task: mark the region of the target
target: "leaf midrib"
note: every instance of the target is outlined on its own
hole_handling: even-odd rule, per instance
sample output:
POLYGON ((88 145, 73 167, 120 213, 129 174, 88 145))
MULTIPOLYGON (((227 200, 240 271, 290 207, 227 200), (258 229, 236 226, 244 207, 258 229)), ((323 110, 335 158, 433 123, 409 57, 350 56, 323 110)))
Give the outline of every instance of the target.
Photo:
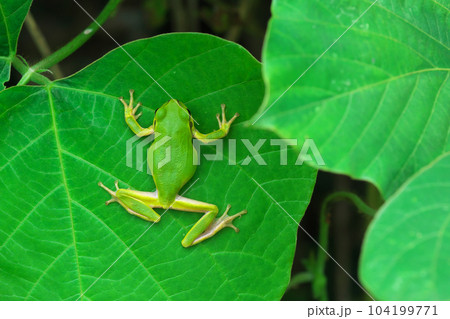
MULTIPOLYGON (((126 251, 130 252, 134 258, 138 261, 139 264, 147 273, 164 294, 167 298, 169 300, 171 300, 170 296, 167 293, 158 280, 154 277, 150 271, 137 256, 134 251, 130 248, 130 246, 126 244, 120 236, 114 231, 102 220, 90 210, 80 203, 74 200, 72 200, 73 203, 83 209, 87 212, 99 222, 108 230, 112 233, 121 244, 126 247, 126 251)), ((84 298, 84 293, 83 296, 84 298)))
POLYGON ((61 172, 62 178, 68 201, 68 207, 70 215, 71 221, 72 234, 73 242, 75 253, 75 262, 77 266, 78 281, 79 281, 80 296, 82 296, 83 292, 81 279, 81 275, 77 245, 76 235, 75 232, 73 215, 72 206, 72 202, 68 186, 62 156, 61 147, 58 130, 57 128, 56 117, 54 106, 53 97, 51 93, 51 88, 47 88, 48 97, 50 109, 52 120, 52 127, 54 131, 55 139, 61 172))
POLYGON ((273 119, 286 116, 288 114, 295 113, 302 110, 316 106, 318 104, 326 103, 333 100, 360 92, 381 85, 406 77, 410 76, 424 73, 429 72, 449 72, 450 68, 434 68, 432 69, 424 69, 411 72, 392 77, 381 81, 376 82, 345 92, 329 97, 325 99, 315 101, 305 104, 299 106, 286 111, 280 112, 275 113, 277 114, 270 114, 269 116, 273 119))

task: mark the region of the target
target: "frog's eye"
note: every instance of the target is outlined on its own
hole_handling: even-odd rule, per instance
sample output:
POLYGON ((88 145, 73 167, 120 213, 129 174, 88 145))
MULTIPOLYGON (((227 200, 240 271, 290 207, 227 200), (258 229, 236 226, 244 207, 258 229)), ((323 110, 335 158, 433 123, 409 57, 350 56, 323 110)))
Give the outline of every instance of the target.
POLYGON ((187 112, 189 112, 188 109, 180 107, 178 108, 178 112, 180 119, 181 119, 185 121, 188 121, 190 117, 190 113, 187 112))
POLYGON ((166 110, 163 108, 159 108, 155 110, 155 117, 158 121, 162 120, 165 116, 166 114, 166 110))

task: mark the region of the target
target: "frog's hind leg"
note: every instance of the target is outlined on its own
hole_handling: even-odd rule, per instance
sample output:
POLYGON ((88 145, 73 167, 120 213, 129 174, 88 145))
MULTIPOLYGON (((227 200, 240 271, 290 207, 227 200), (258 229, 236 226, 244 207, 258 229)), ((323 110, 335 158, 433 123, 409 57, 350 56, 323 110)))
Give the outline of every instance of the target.
POLYGON ((105 186, 103 183, 99 182, 98 185, 107 191, 112 197, 111 199, 106 202, 106 206, 107 205, 113 202, 119 203, 127 212, 131 214, 139 217, 145 220, 153 222, 159 222, 161 216, 155 212, 152 208, 159 208, 162 206, 159 202, 158 197, 156 192, 143 192, 134 190, 124 189, 120 189, 117 180, 115 183, 116 191, 113 191, 105 186))
POLYGON ((218 207, 215 205, 194 200, 179 196, 177 196, 176 200, 171 206, 172 209, 183 211, 205 213, 199 221, 191 228, 182 241, 182 246, 187 247, 192 246, 201 242, 213 236, 222 229, 226 227, 232 228, 237 232, 240 230, 231 223, 234 219, 248 212, 244 210, 234 215, 230 216, 227 214, 232 205, 228 205, 224 213, 220 218, 216 218, 218 211, 218 207))

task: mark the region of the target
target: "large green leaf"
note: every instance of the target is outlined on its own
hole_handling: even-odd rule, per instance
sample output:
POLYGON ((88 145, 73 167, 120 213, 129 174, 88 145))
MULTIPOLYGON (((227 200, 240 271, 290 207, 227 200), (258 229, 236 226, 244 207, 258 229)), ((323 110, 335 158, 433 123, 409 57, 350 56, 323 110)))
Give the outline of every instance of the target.
MULTIPOLYGON (((303 139, 307 137, 313 138, 323 157, 326 165, 322 169, 346 174, 356 178, 373 182, 387 199, 406 180, 421 168, 431 162, 450 148, 448 137, 450 118, 448 103, 449 99, 449 45, 448 0, 406 0, 402 1, 380 0, 345 34, 278 101, 279 96, 372 4, 374 0, 347 0, 341 1, 277 0, 272 5, 273 16, 270 22, 263 55, 263 72, 267 85, 265 107, 272 106, 256 123, 261 127, 270 128, 286 137, 303 139)), ((261 115, 263 108, 253 120, 261 115)))
MULTIPOLYGON (((448 12, 449 1, 415 0, 394 1, 380 0, 371 7, 373 0, 353 0, 335 1, 277 0, 272 5, 273 16, 270 23, 263 54, 263 73, 267 89, 263 107, 253 119, 261 127, 269 128, 285 137, 314 140, 326 163, 321 169, 347 174, 355 178, 371 181, 378 187, 385 199, 395 193, 395 198, 406 198, 407 188, 398 188, 420 170, 450 150, 449 135, 450 118, 449 99, 448 12)), ((448 290, 440 286, 449 280, 449 273, 443 270, 448 264, 445 254, 436 256, 432 233, 448 215, 448 206, 438 200, 449 197, 443 182, 441 190, 436 186, 432 193, 423 194, 424 201, 418 200, 414 207, 433 202, 435 211, 426 211, 411 225, 407 224, 410 214, 414 214, 413 207, 404 199, 395 204, 396 212, 391 212, 388 205, 374 221, 366 243, 362 269, 363 280, 376 297, 383 299, 409 299, 448 298, 448 290), (414 247, 422 234, 424 242, 414 247)))
POLYGON ((450 300, 450 187, 450 152, 443 156, 419 172, 385 203, 371 225, 364 243, 360 271, 362 281, 377 298, 387 300, 450 300))
MULTIPOLYGON (((275 134, 260 129, 248 128, 239 123, 252 117, 263 99, 263 88, 259 63, 240 46, 211 36, 195 34, 172 34, 134 42, 113 51, 74 76, 43 87, 14 87, 0 93, 0 139, 5 142, 0 145, 0 299, 41 299, 74 300, 87 290, 82 299, 176 299, 279 299, 287 286, 295 248, 297 226, 252 179, 259 183, 299 222, 309 201, 317 172, 308 166, 279 165, 280 152, 266 141, 260 152, 268 165, 259 167, 253 159, 247 166, 244 159, 250 154, 237 139, 237 165, 228 165, 228 143, 224 148, 225 161, 202 161, 192 181, 198 180, 183 196, 217 204, 223 210, 228 202, 232 205, 232 214, 246 208, 249 213, 235 222, 242 232, 238 234, 227 228, 211 239, 188 249, 182 248, 180 241, 200 215, 192 213, 169 211, 134 244, 136 240, 151 224, 128 214, 118 204, 104 205, 109 196, 97 186, 98 180, 113 188, 113 180, 119 180, 121 186, 142 190, 155 190, 151 176, 126 165, 126 141, 134 136, 123 121, 123 107, 116 96, 126 96, 130 87, 136 91, 137 99, 144 103, 142 123, 151 123, 153 110, 168 100, 168 96, 147 74, 152 75, 174 97, 184 102, 200 124, 196 128, 205 133, 217 127, 215 116, 224 102, 229 116, 238 111, 242 114, 224 142, 234 138, 247 138, 254 144, 260 139, 276 138, 275 134), (114 263, 112 267, 97 281, 106 269, 114 263)), ((295 162, 295 154, 289 150, 289 164, 295 162)), ((214 146, 205 150, 212 154, 214 146)))
POLYGON ((10 79, 10 69, 12 61, 16 53, 17 42, 20 30, 30 7, 32 0, 1 0, 0 3, 0 89, 4 89, 4 83, 10 79))

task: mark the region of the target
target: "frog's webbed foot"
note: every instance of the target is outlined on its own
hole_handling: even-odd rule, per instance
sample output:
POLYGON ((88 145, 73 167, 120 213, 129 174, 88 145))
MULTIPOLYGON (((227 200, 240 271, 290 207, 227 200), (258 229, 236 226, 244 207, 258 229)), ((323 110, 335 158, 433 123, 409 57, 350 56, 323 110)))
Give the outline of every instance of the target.
POLYGON ((141 137, 150 135, 154 133, 154 129, 152 124, 150 127, 146 128, 141 127, 137 120, 142 114, 142 112, 136 115, 138 108, 142 105, 140 102, 133 106, 134 100, 133 95, 135 90, 129 90, 130 97, 130 101, 128 104, 121 96, 119 99, 124 106, 124 112, 125 120, 127 124, 130 128, 137 136, 141 137))
POLYGON ((112 198, 104 203, 107 205, 108 205, 113 202, 118 202, 118 200, 116 194, 117 190, 119 190, 119 187, 117 179, 115 182, 116 191, 113 191, 107 187, 101 182, 98 183, 98 185, 109 193, 112 197, 112 198))
POLYGON ((239 113, 235 113, 235 114, 231 119, 227 121, 226 119, 225 110, 226 107, 225 104, 221 104, 222 111, 222 115, 220 117, 220 114, 216 114, 216 117, 219 125, 219 129, 225 129, 228 133, 229 128, 233 122, 239 115, 239 113))
POLYGON ((125 100, 121 97, 118 99, 121 101, 125 108, 125 117, 132 118, 135 120, 137 120, 142 114, 142 112, 137 115, 136 114, 136 113, 138 109, 142 104, 140 102, 135 105, 137 106, 133 106, 134 97, 133 99, 134 90, 130 90, 129 92, 130 96, 130 101, 128 105, 125 100))
POLYGON ((229 227, 235 230, 235 232, 239 232, 239 230, 236 226, 232 224, 233 220, 247 213, 247 210, 244 210, 234 215, 230 216, 228 214, 229 209, 230 211, 231 205, 227 205, 227 207, 225 211, 221 217, 214 220, 209 227, 194 240, 191 245, 194 245, 204 240, 213 236, 225 227, 229 227))
POLYGON ((160 216, 152 209, 155 207, 160 207, 160 205, 156 193, 147 192, 143 192, 127 189, 120 189, 117 181, 115 181, 116 192, 105 186, 103 183, 99 182, 98 185, 108 192, 112 197, 110 200, 106 201, 106 206, 113 202, 117 202, 129 213, 136 216, 148 221, 157 222, 160 220, 160 216))
POLYGON ((247 213, 247 210, 244 210, 234 215, 230 216, 228 214, 229 209, 230 211, 231 205, 228 204, 225 211, 222 216, 213 222, 208 228, 205 232, 209 231, 210 229, 213 230, 214 228, 215 232, 216 232, 222 229, 223 228, 228 227, 232 228, 236 231, 234 232, 239 232, 239 229, 235 226, 232 223, 233 220, 247 213))

